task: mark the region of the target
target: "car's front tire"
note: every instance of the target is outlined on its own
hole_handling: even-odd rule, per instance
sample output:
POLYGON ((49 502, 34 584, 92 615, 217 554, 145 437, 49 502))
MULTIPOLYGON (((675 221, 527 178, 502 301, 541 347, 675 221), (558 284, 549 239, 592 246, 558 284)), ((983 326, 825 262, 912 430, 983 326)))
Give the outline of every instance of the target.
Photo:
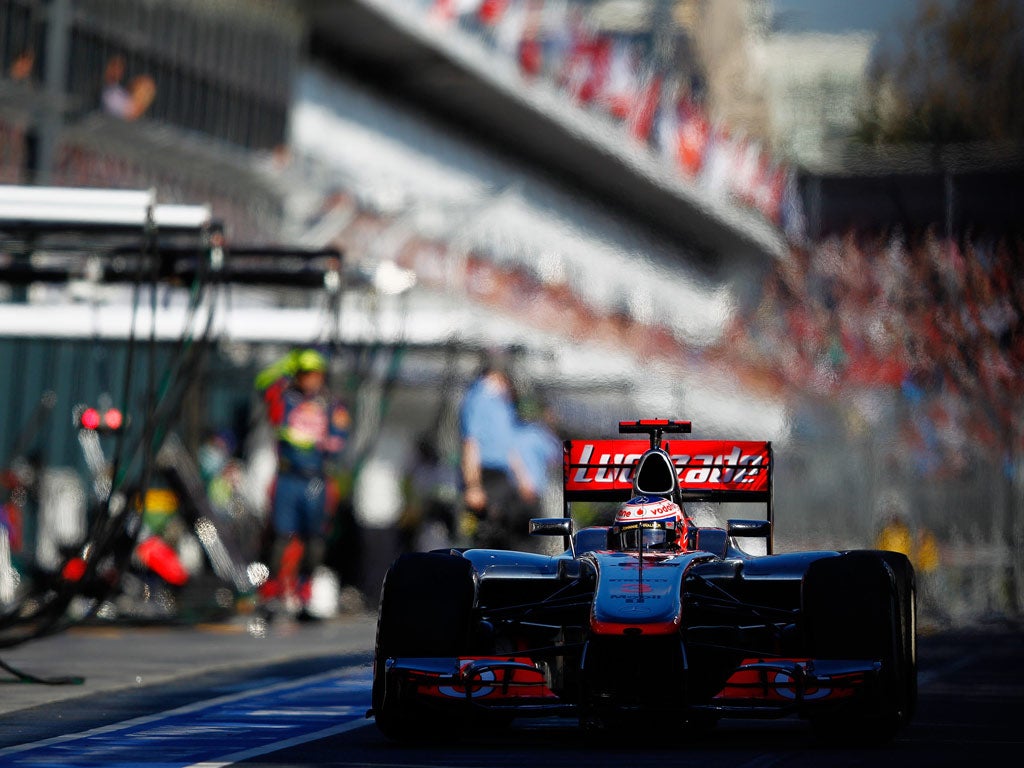
POLYGON ((875 694, 850 705, 842 704, 811 714, 811 722, 817 736, 824 741, 867 744, 888 742, 911 720, 916 703, 917 689, 915 619, 915 589, 913 568, 905 556, 896 552, 855 551, 813 562, 803 580, 803 616, 808 655, 814 659, 877 659, 883 663, 875 694))
POLYGON ((388 658, 457 657, 468 653, 471 634, 471 621, 475 589, 472 564, 460 556, 438 553, 409 553, 398 558, 388 570, 383 584, 378 616, 372 695, 372 706, 377 726, 387 737, 398 740, 433 740, 450 735, 455 721, 401 695, 397 682, 386 677, 385 666, 388 658))

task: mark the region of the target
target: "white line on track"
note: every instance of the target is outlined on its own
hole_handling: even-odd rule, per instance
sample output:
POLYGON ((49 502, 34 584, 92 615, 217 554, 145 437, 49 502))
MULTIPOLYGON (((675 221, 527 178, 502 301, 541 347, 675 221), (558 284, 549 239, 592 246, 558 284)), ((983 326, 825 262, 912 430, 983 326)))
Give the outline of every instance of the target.
MULTIPOLYGON (((355 665, 294 680, 285 681, 260 688, 249 689, 226 695, 193 703, 177 708, 72 734, 67 734, 43 740, 0 749, 0 757, 24 751, 133 728, 174 716, 191 713, 252 697, 268 694, 316 683, 335 677, 342 677, 366 671, 365 665, 355 665)), ((225 768, 239 762, 283 749, 366 727, 373 723, 373 719, 358 719, 315 732, 286 739, 259 747, 230 754, 208 761, 191 764, 186 768, 225 768)), ((919 674, 919 686, 927 686, 947 675, 972 664, 980 658, 980 654, 970 654, 919 674)), ((761 756, 745 764, 742 768, 769 768, 779 762, 776 756, 761 756)))
POLYGON ((374 721, 365 719, 352 721, 336 726, 312 733, 306 734, 248 750, 238 752, 212 760, 193 764, 185 768, 224 768, 239 762, 283 749, 317 740, 364 727, 372 723, 374 721))
MULTIPOLYGON (((239 692, 197 702, 173 709, 72 734, 66 734, 34 742, 12 746, 0 750, 0 757, 24 751, 115 732, 158 721, 175 716, 200 711, 212 707, 253 697, 304 686, 336 677, 342 677, 366 671, 366 665, 354 665, 298 679, 285 681, 261 688, 248 689, 239 692)), ((358 724, 363 725, 369 722, 359 720, 358 724)))

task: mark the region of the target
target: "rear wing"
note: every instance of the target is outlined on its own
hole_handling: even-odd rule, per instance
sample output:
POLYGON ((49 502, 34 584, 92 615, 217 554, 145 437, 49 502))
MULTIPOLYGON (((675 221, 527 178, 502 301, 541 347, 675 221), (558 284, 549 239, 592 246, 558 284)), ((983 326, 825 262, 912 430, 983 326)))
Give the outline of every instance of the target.
MULTIPOLYGON (((664 440, 660 446, 668 452, 677 470, 681 498, 686 500, 766 502, 768 506, 768 519, 771 520, 772 480, 773 461, 771 441, 693 440, 664 440)), ((650 441, 633 439, 602 439, 598 440, 566 440, 563 445, 563 488, 565 504, 574 501, 627 501, 632 494, 632 476, 637 461, 651 446, 650 441)))

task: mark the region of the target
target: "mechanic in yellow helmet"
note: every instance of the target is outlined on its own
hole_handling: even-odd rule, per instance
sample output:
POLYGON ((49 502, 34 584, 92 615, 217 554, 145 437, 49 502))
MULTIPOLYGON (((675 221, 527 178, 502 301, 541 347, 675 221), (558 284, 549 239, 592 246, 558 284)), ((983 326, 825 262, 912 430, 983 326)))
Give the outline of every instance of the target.
POLYGON ((309 578, 324 558, 325 544, 327 462, 341 452, 346 442, 350 425, 350 413, 341 403, 333 401, 326 386, 327 359, 315 349, 297 349, 261 372, 254 382, 265 398, 270 423, 276 427, 278 465, 271 510, 273 541, 271 556, 271 578, 262 592, 268 598, 280 598, 289 609, 301 610, 309 598, 309 578), (295 542, 302 544, 302 557, 297 574, 282 572, 289 546, 295 542))

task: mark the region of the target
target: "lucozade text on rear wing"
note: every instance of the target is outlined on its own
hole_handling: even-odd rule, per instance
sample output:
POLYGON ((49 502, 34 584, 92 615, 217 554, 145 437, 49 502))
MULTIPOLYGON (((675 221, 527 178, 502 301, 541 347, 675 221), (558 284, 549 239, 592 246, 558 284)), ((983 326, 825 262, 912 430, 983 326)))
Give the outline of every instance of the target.
MULTIPOLYGON (((772 479, 773 461, 771 441, 703 440, 674 439, 661 441, 660 447, 668 453, 677 471, 681 500, 722 502, 727 501, 762 502, 766 504, 767 521, 773 529, 772 479)), ((648 440, 629 438, 565 440, 563 444, 563 496, 566 517, 571 517, 571 501, 596 501, 623 502, 631 497, 633 471, 638 460, 651 446, 648 440)), ((772 537, 768 536, 767 553, 772 553, 772 537)))

